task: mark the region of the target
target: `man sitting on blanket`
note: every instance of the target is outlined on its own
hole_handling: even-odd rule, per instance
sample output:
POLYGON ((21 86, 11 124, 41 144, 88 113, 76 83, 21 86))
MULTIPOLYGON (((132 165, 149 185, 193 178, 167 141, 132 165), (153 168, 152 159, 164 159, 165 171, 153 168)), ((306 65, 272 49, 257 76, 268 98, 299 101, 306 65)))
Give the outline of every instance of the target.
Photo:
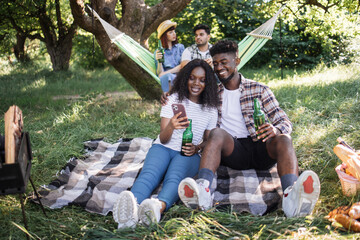
POLYGON ((292 125, 287 115, 280 107, 271 90, 266 85, 245 78, 236 70, 240 60, 237 56, 238 46, 234 41, 222 40, 215 44, 210 50, 213 61, 214 69, 221 82, 219 86, 219 95, 220 99, 218 127, 212 130, 206 145, 203 150, 197 180, 186 178, 180 184, 178 190, 179 195, 184 204, 188 207, 206 210, 212 207, 212 201, 210 189, 215 173, 220 164, 238 170, 254 169, 259 170, 268 169, 276 164, 283 191, 282 207, 287 217, 299 217, 311 214, 319 196, 320 190, 320 182, 316 173, 310 170, 305 171, 298 177, 298 163, 290 134, 292 130, 292 125), (255 130, 253 118, 253 98, 258 98, 262 109, 269 121, 259 127, 259 131, 255 130))

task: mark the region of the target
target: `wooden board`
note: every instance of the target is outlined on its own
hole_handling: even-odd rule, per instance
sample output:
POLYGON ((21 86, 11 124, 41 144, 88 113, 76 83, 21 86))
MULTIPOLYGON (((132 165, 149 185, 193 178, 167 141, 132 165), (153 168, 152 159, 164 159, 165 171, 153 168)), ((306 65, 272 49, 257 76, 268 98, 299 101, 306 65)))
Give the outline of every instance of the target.
POLYGON ((14 163, 17 158, 17 154, 19 149, 21 138, 21 134, 23 127, 23 121, 22 112, 19 107, 18 107, 14 105, 9 108, 9 109, 5 114, 4 119, 5 117, 5 162, 6 164, 10 164, 14 163))

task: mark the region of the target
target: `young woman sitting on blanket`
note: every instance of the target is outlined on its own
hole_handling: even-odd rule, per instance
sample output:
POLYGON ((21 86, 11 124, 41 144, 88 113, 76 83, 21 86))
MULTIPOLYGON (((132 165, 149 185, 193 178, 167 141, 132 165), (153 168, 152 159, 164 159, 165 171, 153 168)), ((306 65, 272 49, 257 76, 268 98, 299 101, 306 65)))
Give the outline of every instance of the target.
POLYGON ((162 90, 165 92, 169 92, 169 90, 172 85, 177 73, 180 71, 181 67, 180 65, 182 54, 184 50, 184 45, 179 43, 178 42, 176 33, 175 29, 178 23, 167 20, 160 24, 157 30, 158 34, 158 37, 161 41, 162 45, 164 49, 164 57, 158 49, 155 53, 155 58, 157 66, 157 73, 160 79, 162 90), (164 62, 161 64, 157 61, 162 58, 164 58, 164 62))
POLYGON ((199 150, 203 148, 206 142, 210 130, 216 127, 217 117, 217 106, 218 102, 217 93, 217 85, 212 68, 203 60, 195 59, 187 64, 179 73, 174 81, 174 85, 170 92, 168 104, 162 107, 160 115, 161 116, 160 133, 147 154, 143 168, 130 191, 124 191, 120 193, 119 197, 114 206, 113 213, 114 220, 118 223, 118 228, 133 227, 140 223, 148 225, 154 222, 159 222, 162 213, 170 208, 179 198, 177 191, 180 181, 187 177, 192 177, 196 175, 198 170, 200 161, 199 150), (193 142, 182 148, 186 156, 180 154, 182 142, 182 135, 189 121, 181 122, 187 118, 192 120, 193 142), (179 117, 180 113, 174 114, 172 110, 172 103, 180 103, 184 105, 187 117, 179 117), (160 184, 163 179, 162 189, 156 198, 150 198, 153 192, 160 184))

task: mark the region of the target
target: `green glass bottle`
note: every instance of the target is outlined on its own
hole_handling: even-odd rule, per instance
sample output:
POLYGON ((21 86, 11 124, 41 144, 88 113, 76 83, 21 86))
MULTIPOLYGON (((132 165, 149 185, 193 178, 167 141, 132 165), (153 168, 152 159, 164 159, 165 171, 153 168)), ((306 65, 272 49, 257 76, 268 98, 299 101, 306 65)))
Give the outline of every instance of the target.
POLYGON ((254 112, 253 117, 256 131, 258 130, 259 126, 260 126, 266 122, 265 119, 265 115, 264 113, 261 109, 259 100, 256 98, 254 98, 254 112))
POLYGON ((163 63, 164 61, 164 47, 163 49, 161 41, 159 38, 158 43, 158 49, 162 54, 163 55, 162 58, 158 59, 159 64, 160 63, 163 63))
MULTIPOLYGON (((182 142, 182 147, 185 146, 186 143, 192 143, 193 136, 192 129, 192 120, 190 119, 187 120, 190 122, 189 125, 183 133, 182 142)), ((181 148, 181 155, 185 156, 185 155, 182 150, 181 148)))

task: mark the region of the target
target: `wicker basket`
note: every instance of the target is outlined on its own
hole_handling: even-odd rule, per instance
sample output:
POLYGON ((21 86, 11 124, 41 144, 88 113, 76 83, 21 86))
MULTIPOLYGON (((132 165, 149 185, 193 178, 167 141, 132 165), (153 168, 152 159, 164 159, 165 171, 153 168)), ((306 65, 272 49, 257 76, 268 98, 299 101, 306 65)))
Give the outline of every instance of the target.
POLYGON ((341 183, 342 189, 343 194, 347 196, 354 196, 360 189, 360 181, 356 178, 349 175, 345 173, 342 169, 346 168, 346 166, 345 164, 341 164, 335 168, 341 183))

